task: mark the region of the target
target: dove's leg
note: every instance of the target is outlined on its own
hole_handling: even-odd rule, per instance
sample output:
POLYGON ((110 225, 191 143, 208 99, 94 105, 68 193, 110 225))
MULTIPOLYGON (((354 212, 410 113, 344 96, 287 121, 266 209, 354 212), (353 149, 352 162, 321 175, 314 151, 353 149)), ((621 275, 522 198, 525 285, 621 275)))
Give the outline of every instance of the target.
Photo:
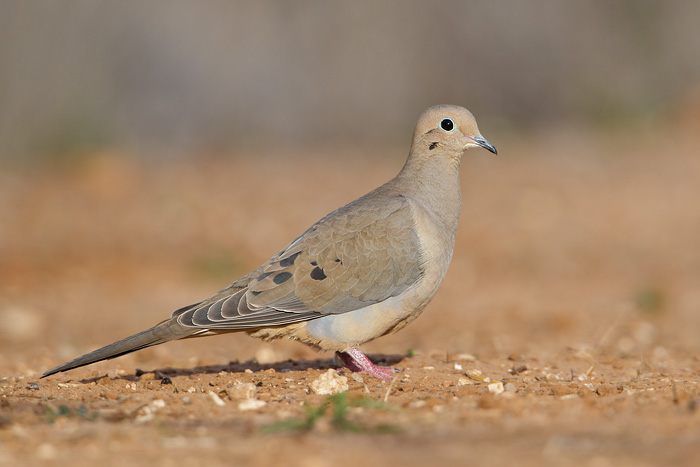
POLYGON ((344 352, 335 352, 338 356, 345 364, 349 370, 366 374, 387 381, 391 381, 395 376, 396 370, 390 367, 380 367, 373 364, 366 355, 357 348, 352 348, 344 352))

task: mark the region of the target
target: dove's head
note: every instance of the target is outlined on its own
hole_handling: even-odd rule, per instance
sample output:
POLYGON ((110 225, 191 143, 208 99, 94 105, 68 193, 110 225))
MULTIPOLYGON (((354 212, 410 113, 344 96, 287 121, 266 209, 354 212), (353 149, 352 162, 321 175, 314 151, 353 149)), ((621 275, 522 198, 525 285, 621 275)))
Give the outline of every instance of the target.
POLYGON ((416 127, 413 139, 413 150, 423 154, 448 154, 460 157, 464 151, 471 147, 482 147, 497 155, 495 147, 484 138, 480 133, 473 115, 466 109, 462 107, 449 105, 438 105, 427 109, 420 117, 416 127))

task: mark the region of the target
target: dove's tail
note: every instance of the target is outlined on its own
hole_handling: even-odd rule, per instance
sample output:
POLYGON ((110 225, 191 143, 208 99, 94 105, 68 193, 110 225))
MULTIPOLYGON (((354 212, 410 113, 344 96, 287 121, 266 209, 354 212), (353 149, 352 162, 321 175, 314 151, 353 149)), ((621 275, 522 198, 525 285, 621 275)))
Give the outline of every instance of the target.
POLYGON ((188 327, 182 325, 178 323, 176 318, 172 318, 162 322, 151 328, 91 352, 50 370, 44 373, 41 378, 47 377, 56 373, 65 371, 80 367, 100 361, 114 358, 149 347, 164 343, 173 340, 192 336, 207 330, 188 327))

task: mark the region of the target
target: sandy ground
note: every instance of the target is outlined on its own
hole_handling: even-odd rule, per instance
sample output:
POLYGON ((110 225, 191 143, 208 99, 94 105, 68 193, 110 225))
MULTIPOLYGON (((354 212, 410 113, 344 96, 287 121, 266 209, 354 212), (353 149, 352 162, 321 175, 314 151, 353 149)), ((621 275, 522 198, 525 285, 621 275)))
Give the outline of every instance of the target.
POLYGON ((11 168, 0 175, 0 465, 300 465, 304 466, 369 465, 698 465, 700 461, 700 248, 700 141, 692 133, 670 130, 639 136, 559 133, 502 141, 490 134, 500 156, 472 150, 463 160, 463 212, 453 262, 441 290, 420 318, 402 331, 364 346, 374 360, 401 370, 392 384, 337 371, 331 354, 320 354, 294 342, 263 343, 242 334, 176 342, 40 380, 41 372, 85 352, 151 326, 180 306, 202 299, 260 264, 321 216, 393 176, 403 162, 403 149, 386 149, 386 158, 360 151, 319 148, 316 154, 272 153, 253 159, 247 150, 185 162, 136 164, 118 154, 97 154, 82 163, 50 169, 11 168), (313 391, 325 377, 349 389, 332 397, 313 391))

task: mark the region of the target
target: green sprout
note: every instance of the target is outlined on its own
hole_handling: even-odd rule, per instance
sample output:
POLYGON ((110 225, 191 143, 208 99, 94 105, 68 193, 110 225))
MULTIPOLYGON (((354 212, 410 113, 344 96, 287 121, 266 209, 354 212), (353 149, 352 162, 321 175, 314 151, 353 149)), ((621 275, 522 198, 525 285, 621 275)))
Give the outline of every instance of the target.
MULTIPOLYGON (((320 405, 316 407, 307 407, 305 417, 299 420, 290 420, 278 422, 261 428, 264 433, 274 433, 284 431, 310 431, 315 426, 316 422, 324 416, 330 407, 332 426, 336 429, 341 431, 358 432, 366 431, 370 429, 353 423, 348 419, 349 409, 355 407, 363 407, 375 409, 387 409, 389 405, 367 398, 361 398, 352 400, 348 398, 346 393, 340 393, 326 397, 320 405)), ((374 429, 378 432, 393 432, 398 431, 396 427, 392 425, 381 425, 374 429)))

